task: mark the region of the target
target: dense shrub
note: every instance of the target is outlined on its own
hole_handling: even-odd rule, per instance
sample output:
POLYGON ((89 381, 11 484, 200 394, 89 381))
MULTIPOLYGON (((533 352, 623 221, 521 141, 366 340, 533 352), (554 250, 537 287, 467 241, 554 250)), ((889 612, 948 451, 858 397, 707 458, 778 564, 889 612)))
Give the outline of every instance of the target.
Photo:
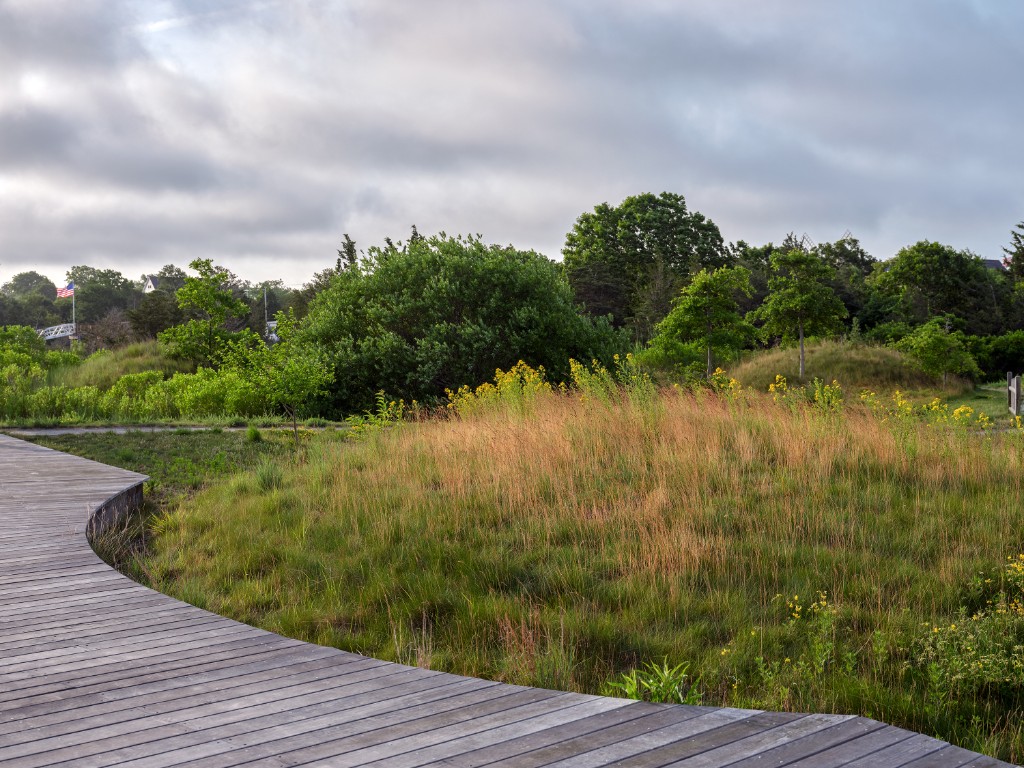
POLYGON ((986 380, 1002 379, 1007 372, 1019 373, 1024 372, 1024 330, 1017 330, 998 336, 972 336, 966 337, 967 346, 986 380))
POLYGON ((568 378, 567 360, 598 358, 610 364, 612 355, 623 346, 624 336, 612 330, 606 320, 589 321, 574 308, 572 293, 557 264, 534 252, 486 244, 474 238, 452 238, 442 235, 428 239, 417 237, 404 246, 373 249, 363 263, 340 272, 313 302, 299 339, 329 351, 336 381, 324 405, 334 416, 371 407, 376 392, 382 389, 408 400, 440 399, 447 390, 489 379, 497 368, 508 369, 521 359, 532 366, 543 366, 555 382, 568 378))

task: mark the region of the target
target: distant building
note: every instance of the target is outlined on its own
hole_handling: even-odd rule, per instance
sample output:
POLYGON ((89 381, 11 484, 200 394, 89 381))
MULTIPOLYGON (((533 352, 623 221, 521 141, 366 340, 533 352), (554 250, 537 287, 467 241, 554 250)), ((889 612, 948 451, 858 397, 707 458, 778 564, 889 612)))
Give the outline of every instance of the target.
POLYGON ((989 269, 999 272, 1006 272, 1007 269, 1002 259, 981 259, 982 263, 989 269))
POLYGON ((147 275, 143 288, 143 292, 147 294, 157 290, 159 286, 159 278, 154 275, 147 275))

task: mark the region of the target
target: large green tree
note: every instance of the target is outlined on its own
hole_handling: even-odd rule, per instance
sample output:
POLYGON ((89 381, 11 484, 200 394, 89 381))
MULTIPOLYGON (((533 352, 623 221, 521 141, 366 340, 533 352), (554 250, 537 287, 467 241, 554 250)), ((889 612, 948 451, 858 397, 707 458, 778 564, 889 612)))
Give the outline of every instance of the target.
POLYGON ((834 270, 816 254, 798 249, 774 253, 771 257, 772 275, 769 280, 769 293, 764 303, 748 316, 752 320, 762 323, 762 333, 767 337, 797 338, 799 345, 799 374, 802 379, 805 373, 805 336, 815 334, 833 333, 847 315, 846 309, 829 284, 834 277, 834 270))
POLYGON ((740 349, 754 336, 754 328, 741 314, 737 297, 751 295, 750 271, 742 267, 725 267, 711 271, 704 269, 699 271, 677 299, 672 310, 657 327, 657 334, 651 342, 652 346, 666 347, 670 345, 692 343, 698 344, 706 350, 706 372, 709 379, 713 372, 715 355, 740 349))
MULTIPOLYGON (((77 265, 67 271, 67 280, 75 284, 75 305, 77 320, 81 323, 95 323, 106 316, 113 310, 125 311, 134 307, 143 295, 136 285, 117 270, 109 269, 100 269, 84 265, 77 265)), ((70 315, 71 299, 60 299, 58 304, 66 315, 70 315)))
POLYGON ((39 294, 52 301, 56 298, 56 287, 52 281, 39 273, 34 271, 27 271, 15 275, 0 288, 0 292, 9 297, 24 298, 33 294, 39 294))
POLYGON ((616 207, 603 202, 591 212, 582 213, 567 236, 563 252, 565 269, 576 298, 591 316, 612 315, 614 325, 628 327, 636 339, 650 339, 654 326, 670 311, 672 300, 695 273, 704 268, 713 269, 730 264, 731 256, 716 225, 700 213, 689 211, 682 195, 664 192, 659 195, 645 194, 629 197, 616 207))
POLYGON ((0 305, 0 324, 21 325, 41 328, 61 322, 60 313, 55 305, 56 287, 51 280, 33 270, 16 274, 0 288, 0 297, 3 301, 0 305))
POLYGON ((922 241, 899 251, 894 258, 879 265, 874 277, 875 286, 880 293, 898 301, 904 319, 917 326, 933 318, 949 314, 961 319, 968 333, 981 335, 999 333, 1005 329, 1006 317, 1012 298, 1011 286, 1005 276, 990 269, 973 253, 956 249, 936 242, 922 241))
POLYGON ((199 365, 210 366, 218 365, 229 342, 239 335, 225 326, 229 319, 244 317, 249 311, 248 305, 234 294, 231 287, 233 277, 229 271, 216 265, 209 259, 196 259, 190 263, 190 268, 199 275, 186 277, 184 284, 177 292, 177 300, 180 308, 191 318, 186 323, 169 328, 160 333, 158 338, 168 346, 171 354, 182 359, 191 360, 199 365))
POLYGON ((1002 249, 1006 255, 1004 260, 1011 280, 1015 283, 1024 281, 1024 221, 1021 221, 1011 232, 1011 243, 1009 247, 1002 249))
POLYGON ((519 360, 545 367, 555 380, 568 376, 568 358, 609 360, 612 354, 622 350, 625 340, 603 320, 592 321, 577 312, 570 289, 557 264, 534 252, 483 243, 475 238, 441 236, 412 238, 408 243, 369 249, 365 259, 336 273, 313 301, 299 331, 300 340, 328 350, 336 378, 327 407, 339 415, 372 406, 375 391, 384 390, 394 396, 422 400, 443 397, 446 388, 454 389, 464 384, 476 385, 492 378, 496 368, 509 368, 519 360))
POLYGON ((897 343, 897 348, 907 353, 925 373, 941 378, 945 387, 949 374, 968 376, 974 378, 980 377, 980 371, 975 360, 970 353, 962 332, 951 330, 951 318, 933 318, 897 343))
POLYGON ((147 294, 140 300, 135 308, 127 312, 127 317, 135 334, 141 338, 157 338, 159 333, 183 322, 185 318, 175 295, 161 287, 147 294))
POLYGON ((833 269, 833 277, 829 283, 846 308, 848 316, 858 318, 861 325, 864 326, 863 312, 871 300, 871 289, 867 280, 877 262, 860 244, 858 240, 850 234, 834 242, 819 243, 813 250, 833 269))

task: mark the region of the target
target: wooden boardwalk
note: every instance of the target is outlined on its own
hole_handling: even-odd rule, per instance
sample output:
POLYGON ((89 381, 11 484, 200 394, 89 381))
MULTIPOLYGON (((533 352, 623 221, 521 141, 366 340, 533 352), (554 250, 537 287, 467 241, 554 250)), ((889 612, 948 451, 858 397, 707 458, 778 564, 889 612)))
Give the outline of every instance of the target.
POLYGON ((44 766, 365 766, 605 766, 861 766, 865 767, 998 766, 1004 763, 865 718, 649 704, 514 686, 401 666, 285 638, 222 618, 139 586, 107 567, 89 548, 84 532, 96 509, 142 481, 142 476, 0 436, 0 767, 13 768, 44 766))

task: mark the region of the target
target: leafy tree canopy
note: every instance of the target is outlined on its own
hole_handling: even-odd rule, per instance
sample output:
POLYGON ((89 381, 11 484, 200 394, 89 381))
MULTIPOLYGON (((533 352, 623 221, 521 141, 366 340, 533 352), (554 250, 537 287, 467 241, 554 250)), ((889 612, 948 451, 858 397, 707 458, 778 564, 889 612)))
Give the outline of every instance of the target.
MULTIPOLYGON (((77 319, 80 323, 95 323, 115 309, 124 311, 132 307, 142 295, 135 285, 119 271, 110 269, 100 269, 80 264, 68 270, 66 274, 67 280, 75 283, 75 300, 77 319)), ((72 299, 63 299, 59 302, 70 307, 72 299)))
POLYGON ((856 318, 862 327, 879 308, 877 304, 873 303, 872 289, 867 280, 877 262, 860 244, 858 240, 849 234, 834 242, 818 244, 813 250, 834 272, 829 284, 846 309, 847 316, 856 318), (865 315, 866 307, 869 311, 865 315))
POLYGON ((914 245, 901 249, 893 259, 880 265, 874 279, 878 290, 899 300, 905 318, 914 324, 922 324, 933 318, 949 314, 964 319, 968 333, 983 334, 998 332, 1003 328, 1004 311, 1011 297, 1010 286, 1003 276, 987 268, 979 257, 968 251, 961 251, 936 242, 920 241, 914 245))
POLYGON ((15 275, 0 288, 0 292, 7 296, 21 298, 36 294, 40 295, 52 301, 56 298, 56 287, 50 279, 34 271, 27 271, 15 275))
POLYGON ((603 321, 593 322, 577 313, 569 287, 556 264, 535 252, 487 244, 474 237, 450 237, 442 233, 433 237, 414 236, 406 245, 392 243, 383 248, 371 248, 363 261, 336 274, 328 286, 317 295, 299 333, 300 340, 329 351, 336 379, 329 406, 339 415, 370 407, 377 390, 408 399, 438 398, 464 384, 475 385, 492 377, 496 368, 510 369, 520 359, 534 366, 543 365, 554 379, 567 377, 569 357, 585 360, 595 357, 610 363, 610 356, 622 348, 624 340, 603 321))
POLYGON ((981 372, 969 351, 963 334, 959 331, 950 331, 951 318, 932 318, 896 344, 897 348, 907 353, 926 374, 941 377, 945 386, 948 374, 968 376, 977 379, 981 372))
POLYGON ((655 325, 668 313, 672 300, 695 273, 703 268, 712 269, 726 265, 732 260, 717 226, 701 214, 689 211, 682 195, 664 192, 657 196, 649 193, 626 198, 620 205, 613 207, 604 203, 581 215, 567 236, 563 252, 565 268, 576 298, 592 316, 611 315, 615 326, 628 326, 636 338, 649 339, 655 325))
POLYGON ((167 291, 162 288, 158 289, 144 295, 135 308, 127 312, 127 318, 135 334, 142 338, 157 338, 159 333, 184 321, 184 315, 174 294, 167 291))
POLYGON ((1011 279, 1014 283, 1024 281, 1024 221, 1018 223, 1011 233, 1011 245, 1007 248, 1002 248, 1006 255, 1004 261, 1011 279))
POLYGON ((159 339, 168 346, 171 354, 176 357, 191 360, 199 365, 209 366, 218 365, 229 342, 238 335, 237 331, 228 330, 225 325, 229 319, 243 317, 249 313, 249 306, 235 295, 230 285, 234 277, 228 270, 213 264, 210 259, 196 259, 189 265, 199 276, 189 276, 177 293, 178 305, 191 319, 184 324, 171 327, 159 334, 159 339))
POLYGON ((676 344, 696 343, 706 350, 707 376, 713 374, 714 354, 741 349, 754 335, 754 327, 743 318, 737 299, 739 295, 749 296, 752 292, 749 270, 742 267, 724 267, 711 271, 702 268, 678 297, 672 310, 657 327, 657 334, 650 344, 656 347, 666 347, 676 344))
POLYGON ((804 340, 807 335, 832 333, 838 328, 841 320, 847 316, 846 309, 829 284, 835 271, 816 254, 798 249, 793 249, 785 252, 776 252, 771 257, 772 276, 769 280, 769 294, 765 302, 749 315, 750 320, 762 322, 762 333, 766 337, 798 338, 800 354, 800 377, 805 373, 805 357, 804 340))

